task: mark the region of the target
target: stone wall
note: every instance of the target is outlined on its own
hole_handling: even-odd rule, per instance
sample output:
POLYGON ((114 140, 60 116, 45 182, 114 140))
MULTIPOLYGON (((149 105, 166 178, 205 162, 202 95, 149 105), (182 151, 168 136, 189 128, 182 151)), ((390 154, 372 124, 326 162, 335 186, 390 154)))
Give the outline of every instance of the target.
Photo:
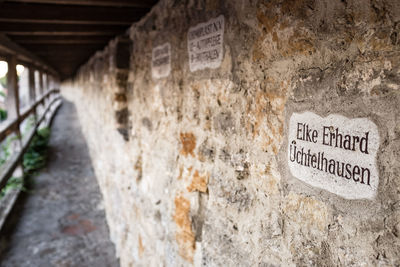
POLYGON ((89 147, 94 169, 102 191, 111 236, 123 266, 201 266, 375 266, 394 266, 400 264, 400 118, 400 2, 396 0, 273 0, 267 1, 245 0, 226 1, 220 0, 161 0, 146 17, 129 29, 129 36, 117 38, 84 65, 74 79, 63 83, 62 90, 65 97, 76 104, 83 131, 89 147), (293 112, 310 111, 322 117, 337 113, 350 119, 364 118, 376 125, 379 132, 379 147, 374 160, 379 177, 375 195, 368 199, 359 198, 355 191, 350 199, 331 191, 329 187, 321 188, 302 181, 288 167, 289 121, 293 112), (222 60, 195 71, 189 63, 188 31, 198 24, 223 17, 222 60), (153 49, 167 43, 170 47, 170 71, 165 69, 154 75, 153 49))

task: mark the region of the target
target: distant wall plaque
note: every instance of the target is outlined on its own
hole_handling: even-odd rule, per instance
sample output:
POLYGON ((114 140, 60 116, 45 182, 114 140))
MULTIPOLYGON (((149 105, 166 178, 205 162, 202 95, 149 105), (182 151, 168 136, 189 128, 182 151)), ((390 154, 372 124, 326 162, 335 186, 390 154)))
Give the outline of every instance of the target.
POLYGON ((290 119, 288 137, 288 163, 291 174, 298 179, 312 186, 320 188, 348 199, 371 199, 375 197, 379 182, 379 177, 376 162, 376 157, 380 140, 377 127, 369 118, 360 118, 350 119, 337 114, 332 114, 324 118, 311 112, 293 113, 290 119))
POLYGON ((214 69, 220 67, 223 57, 223 46, 224 24, 224 17, 225 16, 221 15, 216 18, 214 18, 206 22, 202 23, 190 28, 188 32, 188 45, 189 63, 190 71, 193 72, 197 70, 201 70, 206 68, 210 68, 214 69))
POLYGON ((158 46, 154 47, 152 51, 152 77, 156 79, 163 78, 169 76, 171 68, 171 48, 169 43, 165 43, 165 44, 158 46))

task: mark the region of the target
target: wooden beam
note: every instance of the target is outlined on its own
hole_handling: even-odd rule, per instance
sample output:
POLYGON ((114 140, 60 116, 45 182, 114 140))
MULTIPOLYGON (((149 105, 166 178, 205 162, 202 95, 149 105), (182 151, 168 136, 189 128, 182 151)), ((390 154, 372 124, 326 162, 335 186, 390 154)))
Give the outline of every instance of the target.
POLYGON ((125 25, 127 26, 138 20, 149 11, 149 9, 137 8, 92 7, 88 6, 75 6, 63 5, 57 6, 49 4, 25 4, 9 2, 0 3, 0 22, 14 22, 37 23, 50 23, 49 28, 53 23, 64 24, 84 24, 115 25, 125 25))
POLYGON ((17 36, 21 35, 30 36, 94 36, 113 36, 118 35, 123 33, 127 30, 128 26, 114 25, 95 25, 81 24, 83 25, 75 24, 72 25, 68 24, 52 24, 38 23, 30 24, 32 23, 10 22, 0 23, 0 32, 6 34, 12 38, 14 35, 17 36))
POLYGON ((78 31, 74 32, 72 31, 68 32, 56 31, 24 31, 0 31, 0 33, 4 33, 8 35, 11 39, 14 36, 107 36, 112 37, 123 33, 123 31, 119 32, 105 31, 91 31, 93 32, 87 31, 78 31))
POLYGON ((17 61, 26 62, 31 64, 35 66, 36 68, 45 70, 54 74, 54 75, 58 75, 57 72, 46 63, 35 55, 25 49, 14 42, 12 42, 9 38, 2 34, 0 34, 0 54, 11 56, 9 55, 16 55, 17 57, 17 61))
POLYGON ((55 45, 74 44, 97 44, 101 43, 105 45, 108 42, 94 39, 90 39, 64 40, 44 39, 41 40, 28 40, 18 41, 18 43, 22 45, 27 44, 37 44, 48 45, 46 44, 55 45))
POLYGON ((77 45, 71 44, 54 44, 50 45, 32 44, 28 44, 23 46, 30 51, 31 51, 36 54, 37 52, 46 51, 58 51, 62 53, 67 52, 76 51, 91 52, 102 48, 105 46, 102 44, 81 44, 77 45))
POLYGON ((31 3, 40 3, 60 5, 72 5, 95 6, 99 6, 120 7, 131 7, 150 8, 158 1, 152 0, 96 0, 7 0, 7 2, 31 3))
POLYGON ((45 45, 50 44, 48 45, 78 44, 100 44, 104 45, 107 44, 111 37, 109 36, 12 36, 12 40, 22 45, 27 44, 41 44, 45 45))
POLYGON ((49 62, 55 61, 56 62, 64 58, 66 58, 73 59, 91 55, 94 54, 95 51, 47 51, 39 51, 34 53, 42 58, 46 58, 49 62))
POLYGON ((85 57, 77 58, 73 60, 64 59, 54 60, 61 63, 59 65, 59 69, 63 70, 68 69, 72 69, 79 66, 81 64, 87 61, 90 57, 91 56, 89 56, 85 57))

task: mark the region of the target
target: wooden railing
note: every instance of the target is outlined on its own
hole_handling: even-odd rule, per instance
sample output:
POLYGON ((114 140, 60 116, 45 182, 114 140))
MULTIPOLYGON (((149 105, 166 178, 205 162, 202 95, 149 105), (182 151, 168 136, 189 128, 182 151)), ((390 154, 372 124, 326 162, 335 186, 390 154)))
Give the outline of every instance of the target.
POLYGON ((24 110, 22 112, 18 117, 12 120, 6 121, 3 126, 1 124, 0 127, 0 142, 2 142, 10 133, 18 130, 19 128, 20 123, 23 121, 30 115, 31 115, 34 111, 36 115, 36 109, 40 104, 44 104, 44 101, 52 95, 52 94, 59 93, 59 89, 54 89, 50 90, 37 100, 35 103, 28 107, 24 110))
MULTIPOLYGON (((0 60, 7 62, 8 66, 7 79, 7 92, 4 104, 7 110, 8 120, 0 124, 0 144, 15 139, 10 136, 16 136, 20 141, 13 141, 14 151, 8 156, 6 160, 0 167, 0 193, 5 188, 13 175, 22 168, 21 160, 38 128, 42 123, 48 124, 51 120, 57 109, 61 105, 61 101, 58 89, 47 90, 52 86, 58 88, 59 80, 59 76, 57 72, 44 62, 25 49, 14 43, 4 35, 0 34, 0 60), (22 110, 20 108, 20 90, 19 79, 17 73, 17 64, 22 64, 28 70, 28 88, 21 89, 28 89, 28 93, 29 101, 33 104, 22 110), (35 121, 31 130, 22 137, 20 128, 30 115, 34 115, 35 121), (46 83, 43 81, 46 74, 46 83), (37 114, 40 109, 41 114, 37 114)), ((21 190, 12 190, 0 199, 0 229, 2 229, 4 222, 11 210, 21 190)))
MULTIPOLYGON (((0 167, 0 190, 2 190, 7 183, 13 172, 17 166, 21 159, 36 131, 40 124, 46 117, 46 115, 50 110, 53 104, 57 102, 60 98, 58 95, 60 90, 54 89, 49 91, 39 99, 32 105, 25 110, 16 118, 6 123, 0 130, 0 142, 2 142, 6 137, 14 132, 19 132, 20 126, 21 124, 29 115, 36 114, 37 107, 45 102, 52 94, 58 94, 47 106, 42 115, 37 119, 35 124, 33 128, 29 134, 25 142, 21 145, 21 149, 16 153, 12 157, 9 161, 9 166, 4 166, 4 165, 0 167)), ((19 137, 21 140, 21 135, 19 137)))
MULTIPOLYGON (((31 105, 25 109, 14 119, 3 122, 3 125, 0 125, 0 142, 3 142, 9 136, 15 133, 20 141, 20 145, 0 168, 0 191, 4 189, 18 166, 21 166, 21 161, 33 138, 38 128, 42 123, 49 124, 62 102, 59 93, 59 89, 53 89, 48 91, 31 105), (20 133, 20 125, 31 115, 35 116, 35 122, 31 130, 26 135, 23 139, 20 133), (42 113, 38 118, 37 113, 39 105, 44 105, 47 103, 42 113)), ((2 227, 5 220, 12 208, 20 192, 18 191, 13 192, 13 196, 9 198, 4 206, 4 210, 0 211, 0 230, 2 227)))

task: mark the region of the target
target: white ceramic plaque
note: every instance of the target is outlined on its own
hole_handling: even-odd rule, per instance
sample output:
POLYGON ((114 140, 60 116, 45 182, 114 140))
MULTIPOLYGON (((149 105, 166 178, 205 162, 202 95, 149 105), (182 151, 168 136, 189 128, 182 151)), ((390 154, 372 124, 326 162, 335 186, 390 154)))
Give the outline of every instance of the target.
POLYGON ((216 18, 214 18, 204 23, 201 23, 195 26, 190 28, 188 32, 188 43, 189 65, 190 71, 193 72, 197 70, 201 70, 206 68, 210 68, 214 69, 220 67, 223 57, 223 46, 224 24, 224 17, 225 16, 221 15, 216 18))
POLYGON ((336 194, 347 199, 371 199, 375 197, 378 188, 379 178, 376 162, 376 156, 379 146, 380 139, 377 127, 372 121, 366 118, 362 118, 350 119, 337 114, 332 114, 324 118, 310 112, 293 113, 290 119, 289 125, 288 142, 288 163, 291 174, 300 180, 315 187, 323 189, 336 194))
POLYGON ((167 77, 170 73, 171 67, 171 48, 169 43, 165 43, 165 44, 158 46, 154 47, 152 51, 152 76, 155 80, 156 79, 167 77))

